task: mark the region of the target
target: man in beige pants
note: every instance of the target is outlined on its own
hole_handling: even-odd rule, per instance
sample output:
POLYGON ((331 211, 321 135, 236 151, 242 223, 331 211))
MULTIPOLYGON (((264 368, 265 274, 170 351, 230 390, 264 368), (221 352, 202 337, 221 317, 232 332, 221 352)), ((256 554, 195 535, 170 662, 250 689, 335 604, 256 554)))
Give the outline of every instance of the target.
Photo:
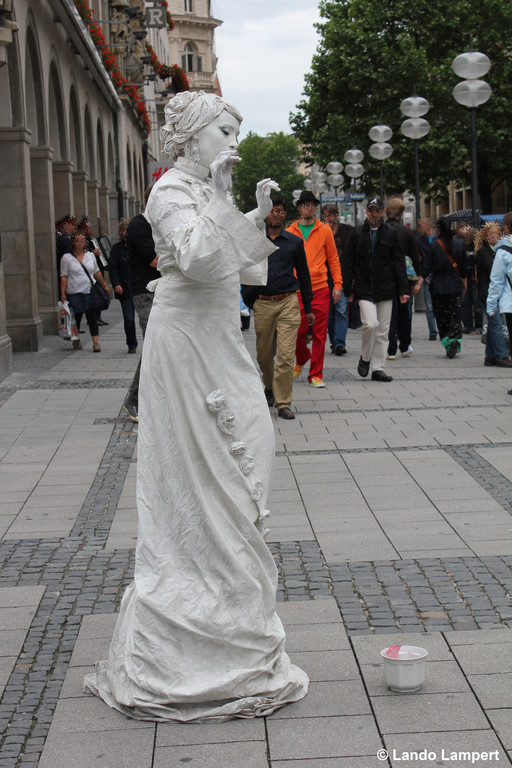
POLYGON ((283 229, 286 213, 284 201, 277 197, 273 203, 273 209, 266 219, 268 236, 278 248, 268 259, 268 280, 265 288, 259 288, 253 307, 256 336, 257 360, 262 373, 266 396, 269 407, 276 406, 279 418, 294 419, 295 415, 291 409, 296 338, 301 320, 297 292, 299 288, 309 324, 315 319, 311 309, 312 289, 303 243, 301 239, 283 229))

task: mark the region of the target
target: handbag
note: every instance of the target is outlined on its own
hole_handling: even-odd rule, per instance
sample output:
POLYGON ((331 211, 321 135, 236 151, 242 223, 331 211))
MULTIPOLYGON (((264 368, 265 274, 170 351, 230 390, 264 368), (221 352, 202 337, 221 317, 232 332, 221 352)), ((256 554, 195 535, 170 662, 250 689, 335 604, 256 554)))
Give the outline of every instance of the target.
POLYGON ((108 309, 110 302, 110 298, 105 290, 97 282, 92 284, 91 288, 89 308, 96 309, 101 312, 108 309))
POLYGON ((89 302, 89 309, 95 309, 100 312, 108 309, 110 302, 110 298, 108 294, 98 283, 93 281, 88 271, 82 262, 77 259, 91 283, 91 288, 89 302))

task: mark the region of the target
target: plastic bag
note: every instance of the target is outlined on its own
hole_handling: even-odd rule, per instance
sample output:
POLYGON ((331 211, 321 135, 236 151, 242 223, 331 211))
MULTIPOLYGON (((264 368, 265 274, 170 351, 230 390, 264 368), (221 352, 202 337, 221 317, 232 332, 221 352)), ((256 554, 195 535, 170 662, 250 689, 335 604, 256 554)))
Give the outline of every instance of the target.
POLYGON ((79 335, 74 314, 72 309, 67 301, 64 302, 58 301, 59 323, 59 336, 65 339, 69 339, 74 340, 79 339, 79 335))

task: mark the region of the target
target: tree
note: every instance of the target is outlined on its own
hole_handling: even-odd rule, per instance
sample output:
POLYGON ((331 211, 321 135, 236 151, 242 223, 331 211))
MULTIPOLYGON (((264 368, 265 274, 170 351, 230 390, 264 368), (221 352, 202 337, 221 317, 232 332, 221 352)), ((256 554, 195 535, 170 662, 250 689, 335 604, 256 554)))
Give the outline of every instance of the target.
POLYGON ((483 211, 490 211, 492 191, 504 181, 512 182, 512 146, 509 135, 512 118, 512 101, 509 84, 512 76, 512 42, 508 31, 512 28, 512 3, 508 0, 436 0, 382 0, 378 4, 364 0, 323 0, 320 4, 321 15, 326 21, 318 25, 321 40, 306 81, 303 100, 291 118, 291 124, 305 148, 305 157, 322 165, 333 159, 341 159, 347 149, 356 146, 365 152, 363 186, 370 192, 378 188, 379 166, 367 152, 369 146, 368 129, 378 122, 387 123, 393 130, 393 155, 384 162, 386 190, 395 192, 414 188, 413 142, 398 131, 403 118, 399 110, 400 101, 413 94, 415 85, 418 94, 428 99, 431 109, 426 117, 431 125, 431 132, 420 141, 421 189, 437 202, 446 196, 446 187, 451 180, 464 187, 471 184, 470 110, 455 103, 451 93, 458 80, 451 67, 453 58, 468 49, 471 35, 474 48, 487 54, 493 63, 486 79, 493 91, 490 101, 477 109, 477 121, 479 185, 483 211))
POLYGON ((278 183, 281 189, 280 195, 285 199, 288 211, 292 211, 293 205, 292 191, 298 188, 302 189, 304 178, 297 170, 300 152, 299 143, 295 137, 282 133, 269 133, 265 138, 251 132, 240 144, 239 151, 242 161, 235 165, 233 176, 233 190, 236 201, 241 211, 247 212, 255 208, 255 191, 257 182, 264 178, 270 177, 278 183))

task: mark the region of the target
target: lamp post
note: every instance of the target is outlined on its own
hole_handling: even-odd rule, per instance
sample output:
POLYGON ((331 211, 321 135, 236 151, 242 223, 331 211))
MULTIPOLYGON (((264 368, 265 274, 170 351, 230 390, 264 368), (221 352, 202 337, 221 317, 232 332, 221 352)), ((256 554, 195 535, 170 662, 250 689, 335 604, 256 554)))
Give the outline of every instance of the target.
POLYGON ((430 130, 430 126, 427 120, 422 118, 429 110, 430 106, 427 100, 414 94, 413 96, 403 100, 400 105, 400 111, 408 118, 402 122, 400 129, 403 135, 414 140, 414 154, 416 205, 416 219, 420 219, 420 187, 419 164, 419 149, 418 140, 428 134, 430 130))
POLYGON ((369 137, 374 143, 370 146, 369 151, 370 155, 375 159, 379 160, 380 170, 380 198, 384 198, 383 160, 391 156, 393 149, 391 145, 387 143, 392 136, 392 129, 388 126, 383 124, 379 124, 372 127, 369 132, 369 137))
MULTIPOLYGON (((326 166, 326 170, 328 174, 326 181, 328 185, 334 189, 336 199, 338 196, 338 191, 339 187, 343 184, 344 179, 342 175, 343 168, 343 164, 338 161, 330 161, 326 166)), ((338 205, 338 201, 336 201, 336 206, 339 211, 338 205)))
POLYGON ((470 49, 456 57, 452 63, 452 68, 457 76, 465 79, 456 85, 452 93, 455 100, 470 109, 471 121, 472 196, 473 227, 478 228, 480 221, 480 209, 479 205, 476 133, 476 110, 478 106, 485 103, 491 97, 492 91, 490 87, 485 81, 478 79, 489 71, 490 65, 490 59, 484 54, 470 49))
MULTIPOLYGON (((364 158, 363 152, 355 148, 354 148, 347 151, 344 156, 345 161, 348 163, 345 167, 345 173, 353 180, 354 196, 356 192, 357 179, 362 176, 364 172, 364 168, 361 163, 364 158)), ((357 226, 357 201, 353 196, 354 210, 354 225, 357 226)))

